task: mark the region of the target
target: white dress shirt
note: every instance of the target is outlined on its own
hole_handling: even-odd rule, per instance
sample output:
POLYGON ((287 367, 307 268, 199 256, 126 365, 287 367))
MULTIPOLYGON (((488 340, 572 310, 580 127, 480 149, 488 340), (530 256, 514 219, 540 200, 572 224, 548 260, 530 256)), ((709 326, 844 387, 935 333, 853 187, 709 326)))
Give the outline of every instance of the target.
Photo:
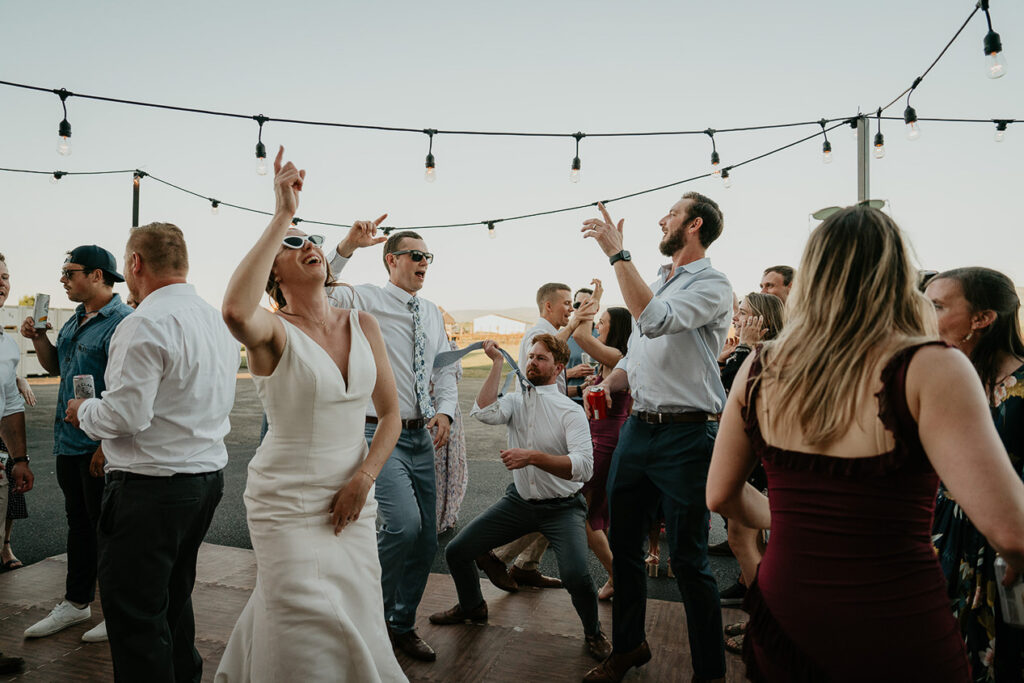
POLYGON ((17 373, 16 369, 21 357, 21 351, 16 341, 9 335, 0 330, 0 418, 24 411, 24 401, 17 387, 17 373))
POLYGON ((523 391, 505 395, 483 409, 475 403, 471 415, 483 423, 493 425, 508 424, 508 447, 536 450, 553 455, 568 455, 572 466, 572 480, 566 480, 532 465, 511 471, 519 496, 528 500, 539 500, 568 497, 578 492, 593 473, 593 448, 589 425, 583 409, 560 391, 555 384, 533 387, 528 395, 523 391))
MULTIPOLYGON (((415 389, 413 319, 408 303, 413 296, 389 281, 382 287, 370 284, 351 286, 338 286, 328 289, 328 296, 334 306, 365 311, 373 315, 379 323, 397 386, 402 420, 422 418, 415 389)), ((425 361, 427 368, 432 368, 435 356, 450 349, 442 315, 436 304, 420 298, 421 319, 426 334, 425 361)), ((430 377, 434 387, 434 410, 453 418, 458 400, 458 393, 455 375, 456 368, 454 364, 432 370, 430 377)), ((332 272, 338 274, 350 260, 337 254, 331 261, 332 272)), ((367 404, 367 416, 377 416, 372 401, 367 404)))
POLYGON ((191 284, 171 284, 152 292, 140 303, 136 311, 121 322, 111 338, 102 399, 87 399, 79 407, 80 426, 91 439, 102 440, 107 470, 120 470, 152 476, 218 471, 226 465, 228 457, 223 440, 230 430, 229 415, 233 405, 237 373, 240 361, 240 345, 231 336, 219 311, 197 296, 191 284))
MULTIPOLYGON (((541 334, 549 334, 556 337, 558 331, 556 327, 545 318, 539 318, 535 324, 524 333, 519 349, 518 364, 524 374, 530 348, 534 337, 541 334)), ((563 394, 567 394, 566 378, 564 370, 557 378, 556 383, 558 388, 563 394)), ((519 387, 518 382, 515 387, 519 387)))
POLYGON ((671 271, 671 265, 661 267, 658 279, 650 284, 654 296, 634 324, 627 354, 616 367, 626 369, 635 411, 676 412, 701 411, 714 414, 722 412, 726 398, 717 361, 727 335, 732 311, 732 287, 725 275, 713 269, 708 258, 703 258, 671 271))

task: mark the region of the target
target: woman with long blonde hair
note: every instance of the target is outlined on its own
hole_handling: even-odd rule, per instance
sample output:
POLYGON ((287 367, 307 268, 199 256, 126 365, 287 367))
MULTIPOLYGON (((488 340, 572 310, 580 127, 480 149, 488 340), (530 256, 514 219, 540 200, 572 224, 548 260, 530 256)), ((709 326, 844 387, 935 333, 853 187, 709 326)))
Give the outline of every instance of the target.
POLYGON ((720 427, 708 479, 707 498, 710 509, 756 528, 772 528, 772 536, 745 604, 751 616, 743 648, 748 677, 758 681, 970 680, 963 642, 945 596, 945 583, 929 538, 939 475, 1015 572, 1024 571, 1024 485, 1014 474, 992 422, 979 380, 964 355, 935 341, 935 315, 916 287, 916 279, 901 232, 888 215, 859 205, 835 213, 811 233, 789 303, 787 325, 778 339, 752 355, 738 373, 720 427), (768 478, 769 499, 745 482, 757 459, 763 462, 768 478))

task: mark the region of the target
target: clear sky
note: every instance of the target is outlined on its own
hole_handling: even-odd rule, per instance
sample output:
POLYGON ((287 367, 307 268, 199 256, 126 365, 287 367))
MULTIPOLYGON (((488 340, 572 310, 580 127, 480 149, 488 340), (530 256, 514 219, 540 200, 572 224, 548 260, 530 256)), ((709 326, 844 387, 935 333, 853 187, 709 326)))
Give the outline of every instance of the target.
MULTIPOLYGON (((805 0, 770 3, 623 2, 194 2, 0 3, 0 79, 103 95, 271 116, 430 128, 583 132, 698 129, 849 116, 887 103, 923 71, 971 10, 971 1, 823 3, 805 0)), ((267 124, 263 136, 272 155, 278 143, 308 174, 299 216, 341 223, 387 213, 395 226, 478 220, 589 202, 697 175, 709 167, 710 144, 705 136, 583 140, 583 182, 568 182, 573 140, 437 136, 434 145, 439 180, 431 186, 422 179, 427 136, 267 124)), ((1024 284, 1022 221, 1018 203, 1024 160, 1024 125, 1011 126, 1003 143, 993 142, 994 125, 923 124, 922 139, 908 143, 901 122, 883 122, 887 155, 871 167, 872 197, 886 199, 927 269, 986 264, 1024 284)), ((138 168, 220 200, 272 209, 271 177, 255 174, 256 123, 69 99, 73 156, 60 158, 55 151, 61 108, 57 96, 0 87, 0 166, 67 171, 138 168)), ((831 134, 835 162, 822 165, 819 139, 734 171, 732 189, 712 178, 611 205, 612 216, 626 218, 626 246, 643 272, 655 275, 660 218, 684 190, 700 190, 721 202, 726 230, 708 253, 741 294, 755 288, 765 265, 798 262, 814 209, 856 201, 854 139, 844 128, 831 134)), ((580 238, 579 226, 592 210, 498 225, 494 241, 482 227, 430 231, 423 235, 436 256, 423 294, 448 309, 516 307, 531 304, 537 285, 553 279, 577 287, 603 277, 612 302, 620 298, 611 268, 595 243, 580 238)), ((25 293, 48 292, 57 306, 67 305, 57 279, 67 249, 96 242, 121 257, 131 216, 131 176, 65 178, 53 186, 46 177, 0 174, 1 246, 12 273, 12 304, 25 293)), ((913 96, 919 117, 1024 118, 1024 3, 992 0, 991 12, 1009 64, 1008 76, 991 81, 983 74, 984 17, 979 14, 913 96)), ((218 304, 228 277, 267 221, 224 207, 216 217, 205 202, 143 180, 141 221, 172 221, 184 229, 191 252, 191 279, 210 302, 218 304)), ((815 131, 800 129, 716 136, 725 166, 815 131)), ((345 280, 384 282, 379 247, 354 259, 345 280)), ((331 244, 343 236, 339 229, 322 230, 331 244)), ((886 113, 901 115, 902 101, 886 113)))

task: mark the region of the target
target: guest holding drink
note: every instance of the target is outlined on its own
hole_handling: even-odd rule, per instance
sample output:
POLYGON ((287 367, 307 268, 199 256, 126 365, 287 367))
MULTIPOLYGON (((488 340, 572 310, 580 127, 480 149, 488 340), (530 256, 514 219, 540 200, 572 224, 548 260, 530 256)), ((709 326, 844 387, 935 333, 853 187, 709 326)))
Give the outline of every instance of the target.
MULTIPOLYGON (((589 418, 594 451, 594 469, 592 477, 584 485, 582 491, 589 508, 586 524, 588 545, 608 573, 608 579, 597 594, 600 600, 609 600, 614 592, 612 573, 612 555, 607 536, 609 523, 606 484, 612 455, 618 442, 619 433, 630 412, 632 401, 628 390, 613 391, 611 405, 600 420, 590 404, 585 403, 589 418)), ((581 315, 581 322, 572 335, 583 350, 585 359, 588 355, 597 365, 597 379, 588 389, 598 388, 625 354, 632 329, 632 319, 627 308, 611 307, 602 312, 596 323, 597 337, 593 336, 593 311, 598 310, 603 285, 596 279, 593 297, 581 307, 581 311, 592 308, 589 314, 581 315)))
MULTIPOLYGON (((937 309, 939 338, 962 351, 969 358, 982 383, 996 428, 1018 477, 1024 478, 1024 347, 1019 320, 1020 303, 1012 281, 1002 273, 990 269, 974 267, 951 270, 932 276, 925 291, 937 309)), ((948 593, 965 642, 975 681, 1018 681, 1024 679, 1024 630, 1006 624, 996 593, 995 549, 965 514, 958 501, 946 486, 941 485, 937 499, 933 538, 948 585, 948 593)))

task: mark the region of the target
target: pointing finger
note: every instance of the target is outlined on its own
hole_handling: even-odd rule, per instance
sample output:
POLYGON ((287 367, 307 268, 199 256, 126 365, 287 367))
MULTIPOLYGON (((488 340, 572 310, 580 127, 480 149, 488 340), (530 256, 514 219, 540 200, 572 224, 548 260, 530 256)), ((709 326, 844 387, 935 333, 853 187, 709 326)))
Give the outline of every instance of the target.
POLYGON ((386 213, 377 218, 374 222, 373 220, 373 227, 375 228, 378 226, 387 218, 388 214, 386 213))
POLYGON ((597 206, 604 218, 607 223, 614 225, 615 223, 606 209, 603 203, 599 202, 597 206))
POLYGON ((284 150, 283 145, 281 145, 277 154, 274 161, 274 170, 276 175, 281 170, 282 166, 282 162, 284 150))

